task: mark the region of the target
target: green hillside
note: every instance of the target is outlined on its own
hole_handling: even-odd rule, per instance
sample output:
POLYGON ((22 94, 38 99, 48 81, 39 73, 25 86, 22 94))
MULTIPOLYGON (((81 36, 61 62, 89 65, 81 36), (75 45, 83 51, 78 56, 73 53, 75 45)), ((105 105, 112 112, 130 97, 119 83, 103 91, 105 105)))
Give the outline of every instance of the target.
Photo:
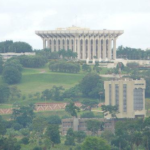
POLYGON ((22 77, 21 83, 17 84, 17 86, 22 92, 22 94, 27 94, 31 93, 40 92, 46 89, 48 89, 55 85, 56 86, 63 86, 65 88, 69 88, 80 82, 79 81, 84 77, 84 74, 79 74, 61 73, 55 73, 48 71, 44 69, 30 69, 24 68, 23 72, 22 77))

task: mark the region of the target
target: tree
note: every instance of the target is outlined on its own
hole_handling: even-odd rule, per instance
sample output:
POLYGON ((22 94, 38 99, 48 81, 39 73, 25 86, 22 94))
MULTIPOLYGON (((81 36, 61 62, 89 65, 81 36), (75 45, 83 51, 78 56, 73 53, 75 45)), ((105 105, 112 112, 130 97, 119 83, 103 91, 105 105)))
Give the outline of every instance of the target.
POLYGON ((61 120, 59 116, 57 115, 53 115, 51 116, 50 116, 47 118, 46 119, 49 124, 56 124, 60 125, 61 124, 61 120))
POLYGON ((5 62, 4 67, 9 67, 9 66, 17 68, 20 72, 23 70, 22 66, 20 62, 16 57, 13 57, 9 59, 5 62))
POLYGON ((82 70, 87 72, 91 72, 91 67, 88 65, 87 64, 83 64, 82 66, 82 70))
POLYGON ((59 126, 57 125, 50 124, 47 129, 46 131, 46 135, 52 142, 52 146, 54 146, 54 144, 59 144, 60 142, 60 137, 59 130, 59 126))
POLYGON ((36 56, 19 56, 18 58, 23 67, 35 68, 39 68, 44 66, 47 62, 48 61, 46 57, 38 55, 34 55, 36 56))
POLYGON ((21 73, 17 68, 13 67, 9 66, 11 67, 5 67, 2 75, 5 82, 9 84, 15 84, 20 82, 22 77, 22 74, 21 73))
POLYGON ((106 105, 102 105, 102 107, 101 107, 104 114, 104 116, 106 116, 110 114, 112 118, 117 118, 117 115, 115 114, 119 113, 118 108, 118 106, 106 105))
POLYGON ((6 132, 5 122, 4 121, 0 115, 0 135, 4 135, 6 132))
POLYGON ((23 106, 13 109, 12 117, 13 119, 24 127, 25 127, 29 124, 33 122, 32 121, 34 117, 34 111, 33 113, 34 108, 30 105, 28 106, 23 106))
POLYGON ((84 131, 78 131, 74 132, 75 134, 75 138, 79 144, 80 143, 83 142, 84 138, 85 140, 86 134, 84 131))
POLYGON ((33 130, 34 130, 40 134, 43 134, 43 132, 48 123, 47 122, 45 118, 41 117, 37 117, 33 119, 32 124, 33 130))
POLYGON ((61 91, 65 89, 61 86, 60 87, 54 86, 53 86, 52 89, 49 90, 49 89, 44 90, 42 93, 42 94, 41 98, 45 100, 53 99, 54 100, 59 101, 63 100, 62 94, 61 91))
POLYGON ((87 137, 83 143, 81 147, 82 150, 110 150, 110 145, 103 139, 99 137, 87 137))
POLYGON ((52 92, 52 99, 58 101, 62 100, 61 91, 65 89, 61 86, 60 87, 54 86, 53 86, 51 90, 52 92))
POLYGON ((143 140, 144 146, 146 149, 147 150, 149 150, 150 146, 150 117, 149 117, 145 119, 143 125, 143 136, 144 142, 143 140))
POLYGON ((29 144, 29 138, 28 137, 24 137, 21 139, 21 143, 25 144, 25 145, 29 144))
POLYGON ((20 150, 21 148, 20 144, 16 141, 18 140, 13 137, 6 138, 4 137, 0 139, 0 149, 3 150, 20 150))
POLYGON ((56 61, 54 62, 53 62, 49 64, 49 68, 51 71, 58 72, 65 72, 74 73, 78 73, 80 71, 80 67, 79 64, 72 62, 69 63, 65 61, 56 61))
POLYGON ((142 143, 142 136, 141 132, 136 131, 133 136, 134 142, 137 148, 137 150, 138 150, 139 145, 142 143))
POLYGON ((47 89, 43 91, 42 94, 41 99, 48 100, 52 98, 52 91, 48 89, 47 89))
POLYGON ((83 95, 84 96, 90 98, 88 97, 93 98, 99 98, 99 92, 103 92, 104 94, 103 82, 101 78, 98 74, 93 73, 89 73, 91 74, 86 75, 82 80, 80 83, 80 88, 83 95))
POLYGON ((96 120, 94 119, 92 120, 87 120, 86 122, 86 126, 87 130, 92 132, 92 135, 98 134, 98 130, 103 130, 104 128, 104 123, 99 121, 100 120, 96 120))
MULTIPOLYGON (((114 145, 119 148, 119 150, 123 149, 127 149, 132 150, 134 149, 134 145, 135 143, 138 147, 140 143, 139 140, 140 142, 140 137, 136 137, 134 136, 141 135, 141 133, 139 132, 141 132, 143 127, 143 123, 142 119, 133 119, 135 120, 127 119, 122 120, 124 121, 120 121, 116 122, 115 129, 115 136, 111 142, 113 146, 114 145)), ((142 139, 141 140, 142 142, 142 139)))
POLYGON ((140 59, 149 59, 150 57, 150 50, 145 50, 147 51, 139 49, 138 49, 127 47, 119 46, 117 50, 117 58, 133 59, 135 60, 135 59, 139 60, 140 59))
POLYGON ((32 149, 35 150, 42 150, 42 148, 38 146, 36 146, 32 149))
POLYGON ((76 106, 75 106, 73 102, 70 102, 65 108, 66 113, 67 112, 72 116, 77 117, 77 112, 81 111, 80 110, 80 108, 76 106))
POLYGON ((145 95, 146 97, 150 97, 150 77, 145 78, 146 80, 146 86, 145 95))
POLYGON ((96 99, 97 100, 93 99, 84 99, 82 102, 82 108, 85 110, 89 110, 90 112, 92 108, 97 107, 98 107, 99 101, 96 99))
POLYGON ((108 141, 108 143, 112 143, 111 142, 115 135, 114 136, 114 132, 113 134, 110 130, 106 130, 102 132, 101 137, 108 141))
POLYGON ((75 145, 75 140, 74 142, 75 138, 75 134, 72 128, 69 128, 67 132, 66 138, 65 145, 75 145))
POLYGON ((0 84, 0 103, 2 103, 8 101, 8 99, 10 95, 10 90, 7 84, 0 84))
POLYGON ((9 42, 8 40, 6 41, 0 42, 0 53, 5 53, 10 52, 10 48, 13 43, 14 42, 10 40, 9 42))
POLYGON ((32 48, 28 43, 22 42, 14 42, 10 47, 10 51, 13 52, 19 53, 24 52, 32 52, 32 48))
POLYGON ((71 87, 71 88, 66 90, 66 91, 63 92, 62 97, 65 98, 72 98, 73 99, 81 96, 81 92, 79 86, 80 85, 75 85, 77 86, 71 87))
POLYGON ((3 41, 5 42, 0 42, 0 53, 14 52, 18 53, 25 52, 32 52, 32 47, 27 43, 23 42, 19 42, 7 41, 3 41))
POLYGON ((11 87, 10 88, 10 94, 11 100, 13 100, 17 98, 20 98, 21 96, 21 91, 16 87, 18 86, 13 86, 11 87))
POLYGON ((0 57, 0 75, 2 73, 3 69, 3 61, 1 55, 0 57))

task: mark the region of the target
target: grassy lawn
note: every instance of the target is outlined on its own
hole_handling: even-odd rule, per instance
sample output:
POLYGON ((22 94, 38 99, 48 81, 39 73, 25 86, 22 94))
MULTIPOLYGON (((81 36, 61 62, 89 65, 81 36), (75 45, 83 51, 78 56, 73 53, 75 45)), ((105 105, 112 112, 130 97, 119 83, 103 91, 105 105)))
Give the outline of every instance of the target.
MULTIPOLYGON (((78 84, 87 73, 88 72, 83 72, 82 70, 78 73, 77 74, 67 73, 51 72, 48 67, 48 64, 46 64, 45 67, 41 68, 23 68, 22 75, 22 79, 20 83, 16 85, 23 95, 33 94, 37 92, 42 92, 43 90, 52 88, 52 86, 62 86, 66 89, 67 89, 74 86, 74 85, 78 84)), ((100 74, 104 74, 106 73, 108 69, 103 67, 100 73, 100 74)), ((0 83, 3 82, 1 76, 0 77, 0 83)))
POLYGON ((56 86, 63 86, 65 88, 69 88, 79 83, 81 80, 85 75, 84 73, 75 74, 67 73, 59 73, 51 72, 44 69, 46 68, 34 69, 25 68, 22 73, 23 76, 22 77, 21 83, 17 84, 18 89, 20 89, 23 95, 24 94, 28 94, 32 93, 33 94, 37 92, 40 92, 46 89, 50 89, 51 87, 55 85, 56 86))
POLYGON ((3 109, 12 108, 12 105, 10 104, 0 104, 0 109, 3 109))
POLYGON ((100 74, 106 74, 108 70, 111 70, 109 68, 101 67, 102 71, 101 69, 100 74))
POLYGON ((64 116, 68 116, 69 118, 69 114, 64 110, 59 110, 55 111, 46 111, 36 112, 36 116, 40 117, 44 117, 42 116, 47 117, 53 115, 57 115, 61 118, 64 116))

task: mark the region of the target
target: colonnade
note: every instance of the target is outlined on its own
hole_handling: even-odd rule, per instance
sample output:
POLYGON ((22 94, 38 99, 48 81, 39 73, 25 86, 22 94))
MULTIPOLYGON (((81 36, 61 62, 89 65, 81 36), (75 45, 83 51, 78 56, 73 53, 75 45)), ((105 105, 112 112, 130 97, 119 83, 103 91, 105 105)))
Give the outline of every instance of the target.
POLYGON ((79 36, 81 37, 66 37, 68 38, 60 37, 52 37, 48 38, 43 37, 43 47, 44 49, 47 48, 51 49, 52 52, 61 50, 62 49, 67 50, 69 49, 77 53, 78 57, 78 59, 84 59, 82 60, 88 59, 90 60, 94 58, 96 59, 100 59, 104 60, 109 59, 107 60, 116 59, 116 41, 117 37, 100 38, 98 37, 86 37, 79 36))

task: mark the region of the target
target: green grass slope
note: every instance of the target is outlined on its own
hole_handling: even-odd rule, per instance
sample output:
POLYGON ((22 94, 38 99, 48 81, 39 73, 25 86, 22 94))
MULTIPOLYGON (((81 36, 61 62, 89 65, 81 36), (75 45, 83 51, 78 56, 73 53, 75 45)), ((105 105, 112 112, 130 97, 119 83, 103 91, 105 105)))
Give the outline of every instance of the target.
POLYGON ((69 88, 79 83, 81 80, 85 75, 84 73, 74 74, 68 73, 64 73, 50 72, 49 70, 45 69, 32 69, 24 68, 23 72, 22 73, 22 78, 21 83, 17 84, 16 86, 21 90, 22 94, 28 94, 32 93, 40 92, 46 89, 50 89, 51 87, 55 85, 56 86, 63 86, 65 88, 69 88))

